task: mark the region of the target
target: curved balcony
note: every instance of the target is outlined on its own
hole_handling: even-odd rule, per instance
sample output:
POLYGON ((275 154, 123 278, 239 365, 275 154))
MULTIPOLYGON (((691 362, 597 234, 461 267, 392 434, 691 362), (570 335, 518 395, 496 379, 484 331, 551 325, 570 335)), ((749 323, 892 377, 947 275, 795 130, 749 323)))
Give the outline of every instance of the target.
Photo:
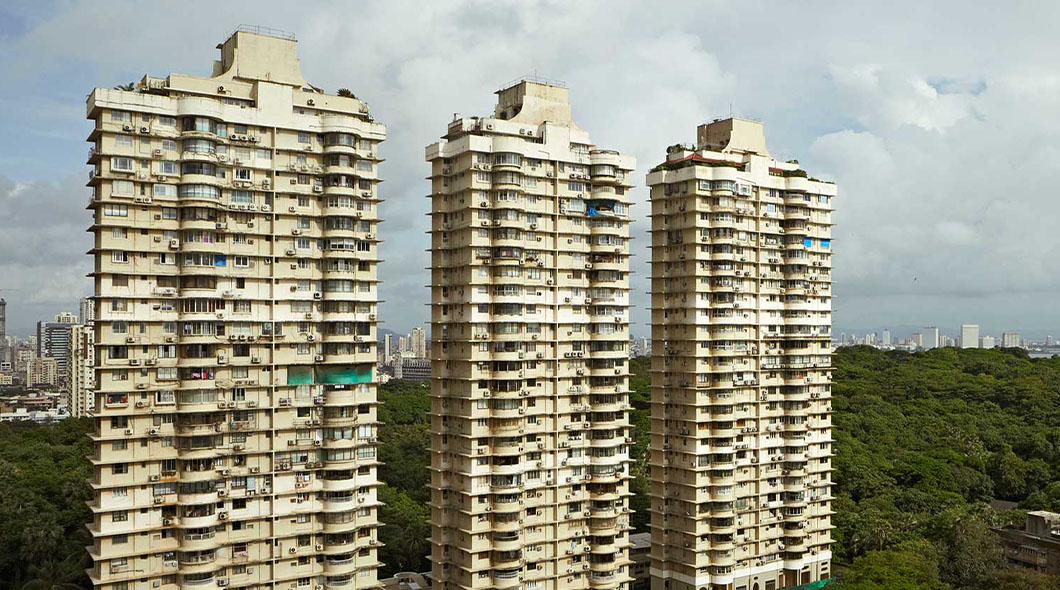
POLYGON ((197 528, 211 528, 215 527, 222 522, 220 515, 224 512, 215 512, 212 514, 207 514, 200 516, 182 516, 179 521, 182 528, 196 529, 197 528))
POLYGON ((492 547, 494 552, 501 551, 507 551, 520 550, 522 546, 522 538, 521 531, 512 531, 510 532, 494 532, 492 535, 492 547))
POLYGON ((321 526, 324 533, 331 534, 335 534, 352 532, 364 525, 355 518, 351 518, 347 520, 329 522, 327 519, 324 519, 321 526))
POLYGON ((200 504, 207 504, 216 503, 218 500, 218 495, 216 490, 198 493, 178 493, 178 503, 183 505, 200 504))
POLYGON ((179 547, 181 551, 199 551, 216 549, 224 544, 221 538, 213 531, 206 533, 194 533, 196 534, 181 533, 178 537, 179 547))
POLYGON ((211 578, 200 580, 181 580, 180 584, 180 590, 217 590, 216 578, 210 577, 211 578))
POLYGON ((589 577, 589 581, 590 587, 599 590, 610 590, 618 587, 623 578, 614 569, 605 571, 592 571, 589 577))
POLYGON ((324 574, 330 576, 335 576, 354 573, 358 570, 356 555, 353 553, 329 555, 324 559, 324 574))
POLYGON ((362 496, 350 495, 345 497, 333 498, 329 498, 325 495, 321 502, 321 508, 323 512, 347 512, 362 507, 367 501, 367 496, 362 496))

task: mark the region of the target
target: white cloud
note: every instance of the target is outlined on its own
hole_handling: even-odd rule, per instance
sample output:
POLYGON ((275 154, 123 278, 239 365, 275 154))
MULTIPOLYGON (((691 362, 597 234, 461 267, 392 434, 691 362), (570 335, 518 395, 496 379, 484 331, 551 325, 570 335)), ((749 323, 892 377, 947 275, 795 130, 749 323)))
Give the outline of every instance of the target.
MULTIPOLYGON (((837 324, 860 326, 884 322, 948 324, 978 320, 988 328, 1031 327, 1032 322, 1060 323, 1060 310, 1034 303, 1060 289, 1060 202, 1054 195, 1060 165, 1060 76, 1055 73, 1052 23, 1060 7, 1013 1, 1000 15, 968 10, 962 2, 877 4, 824 2, 784 3, 755 1, 739 3, 600 1, 317 2, 138 3, 127 2, 21 2, 6 8, 19 19, 0 40, 3 62, 0 109, 0 175, 27 187, 20 193, 0 180, 0 288, 16 283, 42 303, 32 312, 45 316, 72 306, 89 285, 84 277, 85 190, 79 180, 53 181, 82 172, 87 124, 80 121, 81 99, 94 86, 114 86, 148 73, 208 73, 217 43, 243 21, 296 31, 306 79, 330 91, 346 86, 369 102, 390 133, 383 149, 383 296, 388 327, 405 330, 426 319, 426 185, 423 147, 440 136, 453 113, 480 114, 492 111, 493 91, 512 78, 532 72, 569 83, 576 118, 598 143, 638 157, 637 183, 671 143, 693 140, 696 124, 733 110, 763 119, 771 149, 779 159, 798 158, 811 174, 839 182, 835 231, 837 324), (1018 294, 1022 305, 986 312, 1000 293, 1018 294), (990 44, 969 37, 968 30, 990 30, 990 44), (47 215, 28 206, 46 202, 47 215), (209 13, 208 20, 181 17, 209 13)), ((647 320, 646 189, 635 189, 635 320, 647 320)), ((5 294, 9 302, 26 294, 5 294)))

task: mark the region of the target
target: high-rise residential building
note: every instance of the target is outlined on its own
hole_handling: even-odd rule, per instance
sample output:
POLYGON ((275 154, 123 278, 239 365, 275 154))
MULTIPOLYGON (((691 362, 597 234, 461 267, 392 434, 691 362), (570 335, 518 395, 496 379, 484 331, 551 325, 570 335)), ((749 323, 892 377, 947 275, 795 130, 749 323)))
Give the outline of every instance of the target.
POLYGON ((0 297, 0 362, 13 362, 10 344, 6 335, 6 300, 0 297))
POLYGON ((409 344, 410 338, 407 336, 399 336, 398 341, 398 348, 397 353, 402 355, 407 354, 410 350, 409 344))
POLYGON ((79 418, 87 416, 94 410, 95 404, 95 331, 92 325, 76 325, 71 328, 68 359, 70 373, 69 384, 69 411, 71 416, 79 418))
POLYGON ((55 322, 37 322, 37 357, 49 357, 55 359, 58 372, 58 380, 55 385, 67 385, 69 376, 69 356, 71 333, 72 328, 77 324, 77 317, 73 314, 66 311, 55 316, 55 322))
POLYGON ((442 140, 425 150, 431 166, 431 353, 431 555, 434 588, 533 588, 544 590, 628 587, 632 580, 628 555, 630 450, 633 440, 628 414, 629 192, 633 159, 596 147, 572 118, 567 88, 560 85, 528 78, 500 90, 493 116, 453 118, 442 140))
POLYGON ((413 329, 411 336, 412 357, 417 358, 427 358, 426 343, 426 332, 421 326, 413 329))
POLYGON ((987 349, 996 348, 996 340, 994 336, 985 335, 980 338, 980 348, 987 349))
POLYGON ((302 78, 293 35, 242 26, 223 43, 211 76, 146 76, 130 91, 99 87, 88 96, 87 114, 92 123, 89 152, 96 314, 96 444, 90 578, 98 590, 172 590, 221 587, 262 589, 377 587, 376 359, 378 148, 386 129, 371 117, 368 105, 345 89, 328 95, 302 78))
POLYGON ((919 333, 913 333, 910 337, 910 341, 913 346, 917 348, 924 348, 925 338, 923 333, 917 332, 919 333))
POLYGON ((760 122, 731 118, 698 126, 697 146, 670 146, 665 159, 648 174, 651 208, 652 413, 650 459, 653 590, 782 588, 830 577, 832 476, 831 413, 831 214, 836 185, 809 178, 796 161, 782 162, 769 156, 760 122))
POLYGON ((960 330, 960 348, 978 348, 980 343, 979 326, 974 324, 962 324, 960 330))
POLYGON ((1013 332, 1004 332, 1002 336, 1002 346, 1007 348, 1022 347, 1022 341, 1019 333, 1013 332))
POLYGON ((884 346, 892 346, 892 333, 888 330, 883 330, 880 343, 884 346))
POLYGON ((936 327, 925 327, 922 331, 922 340, 921 347, 927 350, 939 347, 941 343, 940 340, 939 329, 936 327))
POLYGON ((394 366, 394 378, 401 379, 419 381, 425 381, 430 379, 431 375, 431 363, 430 359, 417 357, 402 357, 398 356, 394 366))
POLYGON ((393 336, 390 332, 384 335, 383 346, 384 364, 389 365, 392 363, 394 351, 393 350, 393 336))
POLYGON ((89 325, 93 323, 95 319, 95 304, 91 297, 82 297, 79 302, 79 318, 81 324, 89 325))
POLYGON ((26 385, 48 385, 57 386, 60 382, 60 376, 56 359, 49 357, 35 357, 26 361, 25 369, 26 379, 26 385))

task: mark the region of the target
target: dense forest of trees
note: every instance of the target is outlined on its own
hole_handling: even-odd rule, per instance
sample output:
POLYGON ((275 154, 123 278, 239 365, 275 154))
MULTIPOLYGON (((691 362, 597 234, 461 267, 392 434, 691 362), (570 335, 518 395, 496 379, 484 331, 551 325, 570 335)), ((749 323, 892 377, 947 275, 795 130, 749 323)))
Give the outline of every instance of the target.
MULTIPOLYGON (((833 396, 835 452, 834 553, 844 590, 1060 590, 1060 581, 1006 565, 991 526, 1022 522, 1024 509, 1060 510, 1060 359, 1031 359, 1021 350, 964 350, 948 348, 913 354, 853 346, 837 351, 833 396), (997 512, 987 506, 993 498, 1018 502, 1021 510, 997 512)), ((86 585, 87 508, 90 446, 88 420, 67 420, 56 425, 0 424, 0 590, 64 590, 86 585)), ((382 573, 427 570, 429 443, 427 384, 396 380, 380 387, 380 437, 382 518, 380 559, 387 564, 382 573)), ((650 389, 646 358, 632 360, 631 399, 636 440, 633 450, 633 526, 646 531, 648 501, 645 474, 650 389)))

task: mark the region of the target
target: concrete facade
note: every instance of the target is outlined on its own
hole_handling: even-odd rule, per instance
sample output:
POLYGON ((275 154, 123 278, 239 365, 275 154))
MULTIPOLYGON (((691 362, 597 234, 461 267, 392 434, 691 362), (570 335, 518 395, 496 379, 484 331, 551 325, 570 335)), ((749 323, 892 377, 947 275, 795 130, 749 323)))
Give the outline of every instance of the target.
POLYGON ((368 105, 347 93, 328 95, 302 79, 293 37, 241 28, 222 44, 212 77, 172 74, 164 78, 145 76, 131 91, 97 88, 88 97, 89 153, 96 317, 95 466, 90 578, 99 590, 159 590, 377 588, 376 359, 378 148, 386 130, 371 117, 368 105))
POLYGON ((433 586, 441 589, 532 588, 536 590, 623 589, 630 587, 628 482, 632 433, 628 417, 629 191, 634 159, 594 147, 588 134, 572 121, 567 88, 548 82, 526 79, 501 90, 492 117, 454 117, 442 139, 425 150, 431 166, 431 355, 432 362, 431 557, 433 586))
POLYGON ((779 162, 767 154, 761 123, 731 118, 698 127, 699 146, 671 146, 664 162, 649 173, 652 225, 651 235, 652 393, 650 476, 651 481, 652 583, 653 590, 743 590, 787 587, 830 577, 831 450, 831 214, 836 185, 808 178, 795 162, 779 162))
POLYGON ((89 416, 95 409, 95 331, 92 326, 78 325, 71 328, 70 341, 70 348, 68 357, 70 370, 69 399, 69 412, 72 417, 79 418, 89 416))

